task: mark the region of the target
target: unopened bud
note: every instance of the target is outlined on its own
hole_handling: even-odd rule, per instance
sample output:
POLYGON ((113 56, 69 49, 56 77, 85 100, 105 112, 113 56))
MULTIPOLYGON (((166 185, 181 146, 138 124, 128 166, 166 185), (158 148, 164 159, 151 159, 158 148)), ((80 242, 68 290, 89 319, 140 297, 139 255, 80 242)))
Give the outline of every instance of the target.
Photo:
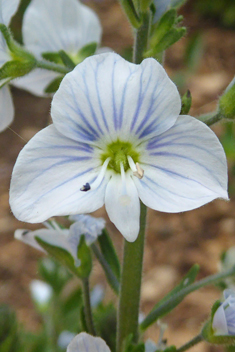
POLYGON ((222 96, 219 101, 219 111, 221 115, 228 119, 235 119, 235 76, 227 88, 222 96))

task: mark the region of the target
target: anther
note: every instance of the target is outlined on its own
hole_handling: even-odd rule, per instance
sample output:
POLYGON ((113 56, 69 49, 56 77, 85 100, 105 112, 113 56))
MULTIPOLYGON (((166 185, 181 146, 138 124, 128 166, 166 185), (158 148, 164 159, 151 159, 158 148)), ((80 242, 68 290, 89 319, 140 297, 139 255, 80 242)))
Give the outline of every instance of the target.
POLYGON ((91 188, 89 183, 87 183, 81 187, 80 190, 81 191, 82 191, 86 192, 90 190, 91 188))
POLYGON ((135 171, 134 170, 133 175, 140 179, 142 179, 144 175, 144 171, 137 162, 136 164, 136 167, 137 171, 135 171))

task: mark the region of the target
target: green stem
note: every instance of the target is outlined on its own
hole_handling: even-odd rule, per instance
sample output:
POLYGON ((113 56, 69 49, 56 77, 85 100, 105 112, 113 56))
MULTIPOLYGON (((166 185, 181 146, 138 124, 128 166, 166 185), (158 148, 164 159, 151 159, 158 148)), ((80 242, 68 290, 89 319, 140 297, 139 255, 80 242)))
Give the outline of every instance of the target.
POLYGON ((143 21, 141 27, 136 30, 135 35, 134 43, 133 60, 134 63, 139 64, 141 63, 144 57, 144 52, 146 52, 148 48, 148 44, 150 29, 151 15, 149 11, 147 12, 142 14, 142 19, 143 21))
POLYGON ((170 305, 176 301, 174 300, 181 300, 187 295, 196 290, 208 285, 213 284, 219 283, 222 279, 226 278, 235 274, 235 265, 234 267, 226 271, 216 274, 209 276, 190 285, 178 292, 178 293, 174 294, 168 299, 160 306, 155 309, 156 310, 151 311, 141 324, 140 329, 145 330, 160 317, 162 316, 162 312, 164 312, 168 306, 172 306, 170 305))
POLYGON ((86 322, 88 330, 88 332, 94 336, 96 336, 96 333, 93 321, 91 306, 90 301, 90 297, 89 282, 88 278, 83 278, 82 281, 83 287, 84 305, 86 322))
POLYGON ((131 243, 125 240, 122 271, 120 293, 120 298, 118 310, 117 342, 117 347, 116 352, 122 352, 124 341, 131 334, 134 342, 138 342, 138 325, 139 309, 140 295, 142 272, 143 255, 144 249, 145 235, 146 217, 147 209, 145 205, 141 203, 140 230, 137 240, 135 242, 131 243))
POLYGON ((215 114, 211 113, 204 115, 198 117, 199 120, 203 122, 209 126, 214 124, 220 121, 224 118, 223 114, 222 116, 219 112, 215 114))
POLYGON ((105 259, 102 254, 94 243, 93 245, 92 243, 91 248, 102 267, 111 286, 115 292, 117 295, 119 291, 119 283, 116 277, 105 259))
POLYGON ((197 344, 203 340, 202 336, 200 335, 202 334, 199 334, 187 343, 182 346, 175 351, 178 352, 183 352, 187 350, 197 344))
POLYGON ((47 61, 42 60, 38 60, 37 62, 36 60, 36 67, 56 72, 63 74, 66 74, 70 72, 72 70, 68 68, 61 65, 59 65, 55 63, 47 61))

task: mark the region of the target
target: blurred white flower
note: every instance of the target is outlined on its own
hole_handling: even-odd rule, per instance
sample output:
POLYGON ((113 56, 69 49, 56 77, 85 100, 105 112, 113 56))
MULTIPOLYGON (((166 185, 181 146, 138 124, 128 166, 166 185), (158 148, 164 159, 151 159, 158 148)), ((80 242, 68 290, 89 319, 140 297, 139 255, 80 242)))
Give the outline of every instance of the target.
POLYGON ((213 317, 212 324, 213 331, 215 336, 231 335, 235 335, 235 291, 228 289, 224 291, 224 298, 225 300, 219 307, 216 311, 213 317))
POLYGON ((104 340, 98 337, 94 337, 84 332, 79 334, 72 340, 67 349, 67 352, 110 352, 110 350, 104 340))
POLYGON ((16 229, 14 236, 15 238, 24 242, 41 251, 45 252, 35 239, 35 237, 38 237, 45 242, 51 245, 62 248, 66 250, 71 253, 75 260, 78 265, 77 258, 77 249, 82 235, 84 235, 86 243, 88 246, 95 242, 98 236, 101 235, 102 231, 105 226, 105 220, 101 218, 95 218, 89 215, 80 215, 76 217, 76 222, 71 225, 69 229, 61 229, 55 221, 50 222, 45 222, 44 224, 48 229, 41 229, 33 231, 29 231, 24 229, 16 229))
POLYGON ((40 280, 32 280, 30 284, 30 287, 31 295, 36 305, 41 308, 48 307, 48 305, 52 296, 53 292, 51 286, 44 282, 40 280))
MULTIPOLYGON (((0 126, 0 132, 4 130, 12 123, 14 116, 14 107, 12 98, 7 80, 5 80, 0 82, 0 105, 1 109, 0 126)), ((8 26, 10 23, 11 19, 16 12, 19 6, 20 0, 0 0, 0 22, 8 26)), ((7 61, 12 60, 7 45, 3 36, 0 31, 0 69, 7 61)))
MULTIPOLYGON (((222 271, 226 271, 230 269, 235 266, 235 246, 231 247, 223 254, 223 258, 221 260, 219 264, 219 270, 222 271)), ((228 277, 223 280, 226 284, 228 288, 233 289, 235 289, 235 279, 233 276, 229 276, 231 277, 228 277)))
POLYGON ((36 134, 23 149, 19 155, 13 171, 10 192, 10 202, 13 213, 19 220, 29 222, 42 222, 52 216, 90 213, 105 205, 109 218, 128 241, 134 242, 139 233, 140 211, 140 200, 147 206, 155 210, 173 213, 194 209, 218 198, 228 199, 227 190, 227 165, 224 151, 218 139, 207 125, 190 116, 180 115, 181 101, 177 88, 167 75, 163 67, 155 60, 151 58, 145 59, 140 65, 132 64, 113 52, 88 57, 64 78, 52 101, 52 113, 53 124, 36 134))
MULTIPOLYGON (((99 45, 101 41, 102 30, 100 22, 94 11, 77 0, 32 0, 26 10, 23 19, 22 31, 23 39, 26 49, 33 53, 38 59, 42 59, 42 53, 56 53, 62 49, 74 60, 76 64, 79 62, 78 53, 80 49, 86 45, 94 42, 99 45)), ((26 90, 38 96, 45 96, 44 90, 59 74, 55 72, 37 68, 21 78, 14 80, 13 84, 18 87, 26 90)))

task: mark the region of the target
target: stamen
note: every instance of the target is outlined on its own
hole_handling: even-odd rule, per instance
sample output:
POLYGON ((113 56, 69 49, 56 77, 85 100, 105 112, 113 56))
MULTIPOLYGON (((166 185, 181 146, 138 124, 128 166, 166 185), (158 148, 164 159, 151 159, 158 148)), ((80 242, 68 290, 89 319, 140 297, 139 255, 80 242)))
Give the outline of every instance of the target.
POLYGON ((107 158, 103 164, 99 173, 97 177, 93 183, 91 184, 87 183, 80 188, 81 191, 85 191, 85 192, 90 190, 94 190, 94 189, 98 188, 102 181, 104 177, 105 173, 107 169, 108 164, 111 158, 107 158))
POLYGON ((124 168, 123 163, 120 163, 121 174, 122 186, 122 194, 119 198, 120 203, 125 206, 129 204, 131 199, 130 198, 127 193, 126 184, 126 177, 124 168))
POLYGON ((142 179, 144 175, 144 170, 140 167, 139 163, 136 163, 137 172, 134 172, 133 174, 140 179, 142 179))
POLYGON ((140 179, 142 179, 144 175, 144 171, 140 166, 138 162, 135 164, 133 160, 130 156, 127 156, 127 157, 129 164, 130 167, 133 172, 133 175, 140 179))

